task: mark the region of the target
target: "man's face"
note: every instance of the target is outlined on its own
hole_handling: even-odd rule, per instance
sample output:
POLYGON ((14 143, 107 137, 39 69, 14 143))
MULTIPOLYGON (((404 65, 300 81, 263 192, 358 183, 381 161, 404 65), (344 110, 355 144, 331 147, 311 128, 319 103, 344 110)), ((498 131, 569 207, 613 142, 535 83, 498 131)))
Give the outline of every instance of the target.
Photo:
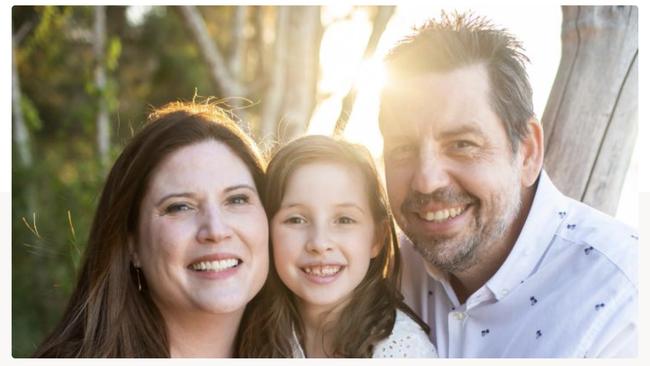
POLYGON ((491 246, 504 240, 506 230, 518 215, 521 201, 521 156, 517 153, 513 154, 502 122, 490 106, 488 73, 483 65, 472 65, 447 72, 426 74, 389 84, 383 92, 380 126, 384 140, 384 154, 387 188, 391 206, 398 224, 423 256, 434 266, 452 273, 464 270, 481 261, 491 246))

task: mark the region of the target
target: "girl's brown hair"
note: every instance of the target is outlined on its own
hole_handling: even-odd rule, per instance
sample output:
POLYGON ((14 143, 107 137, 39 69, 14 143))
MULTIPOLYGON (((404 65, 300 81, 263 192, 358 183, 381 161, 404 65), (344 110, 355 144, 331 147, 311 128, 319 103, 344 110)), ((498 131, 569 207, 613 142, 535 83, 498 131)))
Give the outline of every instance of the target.
MULTIPOLYGON (((366 184, 365 188, 379 236, 384 239, 380 253, 371 260, 367 274, 353 292, 350 300, 341 311, 337 320, 323 329, 333 341, 329 357, 370 357, 375 343, 389 336, 394 325, 397 308, 401 309, 418 321, 424 329, 429 330, 403 302, 399 291, 400 279, 400 258, 395 229, 384 189, 381 183, 371 156, 364 147, 324 136, 306 136, 293 141, 283 147, 275 154, 268 167, 265 206, 270 221, 278 213, 290 176, 298 167, 315 162, 325 161, 345 164, 360 172, 366 184)), ((304 328, 298 311, 295 295, 281 282, 271 256, 269 275, 257 303, 241 326, 241 338, 239 354, 245 357, 292 357, 293 330, 303 344, 304 328)))
POLYGON ((60 323, 38 348, 34 357, 169 357, 170 353, 164 320, 147 290, 146 279, 141 278, 142 292, 138 288, 138 278, 130 259, 127 237, 136 234, 140 206, 147 189, 153 171, 166 156, 185 146, 211 139, 224 143, 244 162, 252 175, 261 199, 264 192, 264 162, 251 139, 241 131, 225 111, 216 105, 176 102, 167 105, 151 113, 144 128, 130 140, 114 164, 107 178, 95 214, 77 283, 60 323))

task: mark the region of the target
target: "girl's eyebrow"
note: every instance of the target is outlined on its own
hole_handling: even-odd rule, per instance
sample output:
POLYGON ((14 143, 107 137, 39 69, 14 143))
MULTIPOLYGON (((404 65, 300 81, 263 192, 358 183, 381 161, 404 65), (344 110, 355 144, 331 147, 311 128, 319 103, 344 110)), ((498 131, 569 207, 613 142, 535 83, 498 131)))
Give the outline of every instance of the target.
POLYGON ((361 207, 354 203, 351 203, 345 202, 343 203, 338 204, 335 206, 342 208, 352 208, 357 210, 363 213, 365 212, 361 207))
MULTIPOLYGON (((337 209, 338 208, 352 208, 357 210, 363 213, 365 212, 361 207, 354 203, 349 202, 345 202, 343 203, 336 204, 337 209)), ((305 204, 297 203, 289 202, 289 203, 281 205, 280 208, 283 209, 287 209, 297 207, 303 207, 304 205, 305 204)))
POLYGON ((296 207, 300 207, 304 206, 304 205, 300 203, 296 203, 291 202, 284 204, 281 204, 280 208, 283 209, 291 208, 296 207))

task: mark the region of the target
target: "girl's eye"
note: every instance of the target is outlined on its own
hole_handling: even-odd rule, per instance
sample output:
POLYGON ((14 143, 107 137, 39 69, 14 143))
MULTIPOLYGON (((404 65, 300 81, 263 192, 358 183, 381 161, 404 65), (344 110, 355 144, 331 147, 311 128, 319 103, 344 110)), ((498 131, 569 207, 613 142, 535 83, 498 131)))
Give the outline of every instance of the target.
POLYGON ((165 214, 173 214, 184 211, 188 211, 194 208, 191 207, 191 206, 185 203, 173 203, 166 207, 164 211, 165 214))
POLYGON ((356 222, 355 220, 349 217, 344 216, 337 219, 337 223, 342 224, 352 224, 356 222))
POLYGON ((306 223, 306 220, 304 218, 296 216, 292 217, 291 217, 285 220, 284 223, 289 224, 302 224, 306 223))
POLYGON ((242 205, 246 204, 250 202, 250 199, 247 195, 243 194, 239 194, 241 195, 236 195, 228 198, 228 204, 238 205, 242 205))

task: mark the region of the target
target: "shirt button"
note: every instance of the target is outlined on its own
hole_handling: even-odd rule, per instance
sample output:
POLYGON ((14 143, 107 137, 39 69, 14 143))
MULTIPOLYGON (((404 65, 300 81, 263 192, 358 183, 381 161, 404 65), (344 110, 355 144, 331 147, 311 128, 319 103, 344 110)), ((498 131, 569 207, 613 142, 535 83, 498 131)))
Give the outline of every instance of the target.
POLYGON ((465 319, 466 315, 465 313, 461 312, 454 312, 453 315, 455 319, 460 321, 464 319, 465 319))
POLYGON ((501 291, 501 295, 504 296, 508 294, 508 289, 502 289, 501 291))

